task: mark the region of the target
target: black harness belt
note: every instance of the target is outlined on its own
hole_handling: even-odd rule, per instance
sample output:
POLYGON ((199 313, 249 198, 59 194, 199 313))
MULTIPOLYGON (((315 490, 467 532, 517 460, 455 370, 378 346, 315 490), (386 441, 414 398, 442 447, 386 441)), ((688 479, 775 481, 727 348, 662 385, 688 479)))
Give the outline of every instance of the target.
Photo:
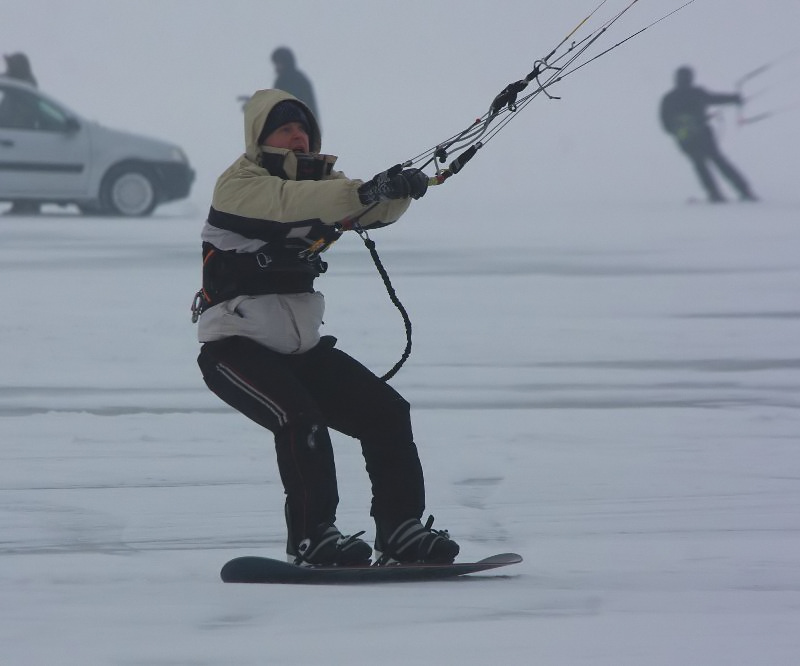
POLYGON ((198 314, 217 303, 243 295, 278 294, 313 292, 313 281, 327 269, 327 264, 318 257, 304 258, 300 255, 302 249, 284 246, 272 247, 266 244, 256 252, 238 252, 221 250, 204 241, 202 248, 203 252, 203 288, 197 295, 194 309, 198 309, 198 314))

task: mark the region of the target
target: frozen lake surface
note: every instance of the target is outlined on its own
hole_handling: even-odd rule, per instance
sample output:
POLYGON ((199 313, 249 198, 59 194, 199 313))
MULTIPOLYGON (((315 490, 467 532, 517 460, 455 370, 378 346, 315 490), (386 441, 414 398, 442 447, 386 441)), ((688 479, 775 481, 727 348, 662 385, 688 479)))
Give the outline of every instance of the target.
MULTIPOLYGON (((136 221, 76 217, 51 211, 38 218, 0 218, 0 262, 5 290, 0 337, 0 662, 13 665, 424 664, 471 666, 502 663, 613 666, 796 664, 800 646, 800 300, 800 205, 559 205, 539 203, 517 217, 478 215, 446 220, 427 216, 423 203, 393 228, 371 234, 413 323, 414 353, 392 383, 410 400, 428 485, 428 508, 461 544, 463 561, 510 550, 524 555, 524 563, 495 574, 448 582, 354 587, 235 586, 221 583, 217 573, 227 558, 247 554, 281 555, 284 535, 283 502, 270 436, 207 392, 194 361, 198 348, 188 309, 200 280, 199 214, 167 213, 136 221)), ((403 327, 358 237, 348 235, 329 252, 330 271, 317 282, 328 301, 325 332, 380 374, 392 366, 404 347, 403 327)), ((341 501, 338 523, 344 531, 374 530, 368 515, 369 489, 357 443, 335 434, 341 501)))

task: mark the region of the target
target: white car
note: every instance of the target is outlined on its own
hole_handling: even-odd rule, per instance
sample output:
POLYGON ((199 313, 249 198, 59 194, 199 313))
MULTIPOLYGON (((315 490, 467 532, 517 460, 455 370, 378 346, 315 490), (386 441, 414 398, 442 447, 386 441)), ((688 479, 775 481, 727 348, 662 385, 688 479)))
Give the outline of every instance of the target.
POLYGON ((27 83, 0 76, 0 201, 37 205, 41 203, 76 204, 83 212, 122 216, 147 216, 160 204, 187 197, 195 176, 183 151, 173 144, 134 134, 110 129, 83 118, 27 83))

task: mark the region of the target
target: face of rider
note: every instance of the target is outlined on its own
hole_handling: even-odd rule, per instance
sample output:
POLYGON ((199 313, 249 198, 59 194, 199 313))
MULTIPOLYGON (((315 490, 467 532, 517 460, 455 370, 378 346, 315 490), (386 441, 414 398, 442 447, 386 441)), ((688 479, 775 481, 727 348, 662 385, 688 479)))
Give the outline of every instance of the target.
POLYGON ((295 152, 300 152, 305 153, 309 152, 310 146, 309 137, 303 124, 299 122, 289 122, 280 126, 265 138, 262 144, 266 146, 291 150, 295 152))

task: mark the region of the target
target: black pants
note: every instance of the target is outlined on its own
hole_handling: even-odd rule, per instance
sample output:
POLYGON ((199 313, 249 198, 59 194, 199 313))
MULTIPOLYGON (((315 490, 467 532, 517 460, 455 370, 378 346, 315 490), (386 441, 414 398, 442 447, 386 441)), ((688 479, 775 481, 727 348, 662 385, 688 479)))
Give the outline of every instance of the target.
POLYGON ((290 355, 277 353, 241 336, 203 344, 198 362, 207 386, 225 402, 274 434, 278 465, 287 500, 287 520, 290 538, 297 543, 319 524, 335 522, 339 496, 333 452, 328 427, 360 440, 373 495, 371 515, 384 524, 397 524, 409 518, 420 518, 424 509, 424 483, 422 470, 412 433, 409 405, 400 394, 356 360, 334 347, 335 339, 326 337, 313 349, 304 354, 290 355))
POLYGON ((684 142, 679 142, 680 147, 690 160, 709 199, 713 201, 720 201, 724 199, 718 187, 710 168, 712 163, 737 192, 741 198, 748 199, 753 196, 746 180, 727 158, 720 151, 710 128, 705 128, 684 142))

